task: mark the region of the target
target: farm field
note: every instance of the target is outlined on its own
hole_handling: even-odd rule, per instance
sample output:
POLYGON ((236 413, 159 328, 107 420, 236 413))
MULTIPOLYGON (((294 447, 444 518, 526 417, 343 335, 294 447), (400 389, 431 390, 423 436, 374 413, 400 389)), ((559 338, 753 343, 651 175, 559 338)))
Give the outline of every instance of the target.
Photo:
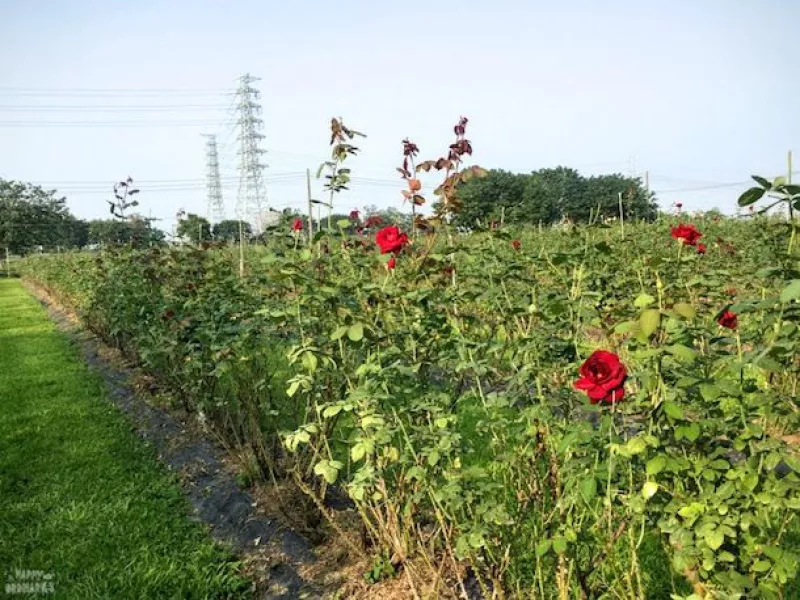
POLYGON ((221 245, 118 247, 99 252, 33 256, 20 262, 21 273, 76 310, 87 326, 141 364, 174 399, 209 423, 235 448, 247 479, 260 485, 287 484, 307 499, 308 520, 369 566, 365 578, 374 597, 453 597, 479 588, 486 597, 543 598, 797 598, 798 508, 800 504, 800 462, 797 457, 800 299, 797 233, 784 221, 764 216, 741 220, 710 216, 559 229, 507 228, 468 234, 421 234, 407 240, 399 231, 376 226, 357 232, 354 223, 340 222, 338 234, 322 234, 309 243, 300 231, 274 231, 266 245, 247 248, 243 277, 238 274, 238 250, 221 245), (344 492, 354 504, 361 531, 341 526, 339 513, 324 508, 327 497, 344 492))
POLYGON ((39 593, 58 598, 184 598, 243 597, 250 585, 238 575, 238 567, 231 554, 212 543, 201 526, 188 520, 188 506, 176 481, 157 465, 153 452, 144 447, 122 415, 108 402, 100 379, 90 373, 64 335, 56 330, 39 304, 24 291, 18 279, 0 280, 0 516, 0 561, 6 568, 1 588, 11 597, 33 597, 39 593), (35 568, 39 575, 24 574, 35 568))

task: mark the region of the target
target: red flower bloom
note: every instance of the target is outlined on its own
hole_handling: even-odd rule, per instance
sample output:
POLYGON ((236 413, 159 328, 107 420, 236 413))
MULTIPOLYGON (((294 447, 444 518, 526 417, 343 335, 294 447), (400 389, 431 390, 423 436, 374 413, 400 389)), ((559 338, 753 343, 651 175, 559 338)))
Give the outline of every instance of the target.
POLYGON ((679 203, 675 203, 677 204, 675 205, 677 209, 681 209, 683 205, 682 203, 678 202, 679 203))
POLYGON ((695 226, 690 224, 680 224, 676 227, 671 227, 671 234, 672 237, 681 241, 686 245, 695 246, 700 238, 703 234, 697 230, 695 226))
POLYGON ((581 377, 572 384, 577 389, 586 391, 591 404, 601 403, 606 404, 613 404, 625 398, 624 383, 627 377, 627 370, 615 353, 602 350, 597 350, 582 364, 579 370, 581 377))
POLYGON ((512 245, 514 249, 518 251, 521 247, 521 243, 520 241, 515 239, 515 240, 512 241, 512 245))
POLYGON ((388 270, 392 270, 395 268, 396 264, 396 259, 393 255, 386 264, 386 266, 388 270))
POLYGON ((349 215, 350 220, 353 221, 357 221, 359 220, 359 216, 360 214, 358 210, 352 210, 349 215))
POLYGON ((376 243, 380 248, 382 254, 399 252, 408 242, 408 238, 407 234, 403 233, 395 226, 387 226, 376 233, 376 243))
POLYGON ((725 310, 719 317, 717 321, 720 326, 730 329, 736 329, 738 322, 738 316, 734 313, 729 310, 725 310))
POLYGON ((421 190, 422 185, 419 179, 413 178, 412 178, 408 180, 409 189, 413 192, 417 192, 417 191, 421 190))
POLYGON ((296 218, 293 222, 292 226, 292 230, 296 232, 302 231, 304 226, 301 218, 296 218))
POLYGON ((699 254, 705 254, 707 249, 705 244, 701 243, 698 243, 696 247, 698 255, 699 254))

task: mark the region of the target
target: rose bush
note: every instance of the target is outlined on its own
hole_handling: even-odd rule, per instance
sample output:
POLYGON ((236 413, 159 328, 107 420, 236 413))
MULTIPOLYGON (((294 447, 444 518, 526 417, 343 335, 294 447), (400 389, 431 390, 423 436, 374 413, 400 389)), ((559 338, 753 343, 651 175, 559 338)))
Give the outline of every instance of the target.
POLYGON ((163 387, 218 430, 263 480, 292 479, 323 506, 335 484, 354 501, 366 544, 354 535, 353 552, 375 553, 421 597, 457 597, 475 585, 488 597, 551 598, 792 598, 797 594, 796 565, 800 534, 795 517, 800 504, 800 465, 790 444, 799 422, 796 401, 800 379, 800 276, 793 230, 763 216, 749 221, 697 219, 705 233, 735 246, 737 252, 679 253, 666 247, 670 225, 626 222, 624 239, 618 229, 594 226, 573 231, 496 229, 482 234, 421 235, 410 248, 397 229, 384 246, 355 244, 344 229, 320 234, 311 248, 297 248, 291 231, 272 235, 269 248, 247 248, 245 277, 238 277, 238 253, 232 249, 162 248, 38 256, 22 261, 24 273, 76 308, 92 327, 141 363, 163 387), (720 306, 739 316, 734 336, 720 330, 717 321, 720 306), (402 267, 387 275, 388 261, 402 248, 402 267))

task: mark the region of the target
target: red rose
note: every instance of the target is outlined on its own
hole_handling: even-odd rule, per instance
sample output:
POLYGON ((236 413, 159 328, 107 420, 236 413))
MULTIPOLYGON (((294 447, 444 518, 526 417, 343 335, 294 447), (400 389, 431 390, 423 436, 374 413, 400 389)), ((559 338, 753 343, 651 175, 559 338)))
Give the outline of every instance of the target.
POLYGON ((407 234, 403 233, 395 226, 387 226, 376 233, 376 242, 380 248, 382 254, 399 252, 408 242, 408 238, 407 234))
POLYGON ((293 223, 292 226, 292 230, 298 232, 303 230, 303 223, 302 219, 298 218, 296 218, 293 223))
POLYGON ((698 243, 696 248, 698 254, 705 254, 707 249, 705 244, 701 243, 698 243))
POLYGON ((415 192, 420 191, 422 186, 420 180, 419 180, 415 178, 412 178, 408 180, 409 189, 413 192, 415 192))
POLYGON ((393 255, 386 264, 386 266, 388 270, 392 270, 395 268, 396 264, 396 259, 393 255))
POLYGON ((730 329, 736 329, 738 321, 738 316, 734 313, 726 309, 719 317, 717 321, 720 326, 730 329))
POLYGON ((672 237, 681 241, 686 245, 695 246, 700 238, 703 234, 696 229, 694 225, 688 224, 680 224, 676 227, 671 227, 671 234, 672 237))
POLYGON ((608 404, 613 404, 623 399, 625 393, 623 385, 627 376, 627 370, 615 353, 602 350, 597 350, 582 364, 579 370, 581 377, 572 384, 577 389, 586 391, 591 404, 603 403, 608 404))
POLYGON ((512 241, 512 245, 514 249, 518 251, 521 247, 521 243, 520 241, 515 239, 515 240, 512 241))
POLYGON ((353 221, 357 221, 359 220, 359 216, 360 214, 358 210, 352 210, 349 215, 350 220, 353 221))

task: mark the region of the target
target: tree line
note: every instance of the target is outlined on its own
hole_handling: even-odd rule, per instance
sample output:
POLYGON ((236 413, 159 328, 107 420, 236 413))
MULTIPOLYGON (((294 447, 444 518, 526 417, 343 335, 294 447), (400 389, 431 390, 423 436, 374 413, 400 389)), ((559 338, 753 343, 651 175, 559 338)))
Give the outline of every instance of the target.
POLYGON ((17 181, 0 179, 0 247, 8 249, 11 253, 23 255, 38 249, 49 250, 79 248, 94 244, 128 243, 135 240, 147 245, 164 241, 164 233, 153 226, 151 220, 138 216, 133 216, 125 220, 115 219, 82 220, 71 214, 66 205, 66 199, 54 190, 48 190, 36 185, 17 181))
MULTIPOLYGON (((484 227, 501 219, 509 225, 549 225, 568 219, 575 223, 620 216, 620 204, 625 219, 652 220, 659 214, 654 195, 645 188, 640 179, 617 174, 583 177, 576 169, 561 166, 520 174, 492 169, 485 178, 473 178, 459 186, 457 194, 462 206, 452 223, 464 227, 484 227)), ((153 220, 137 215, 120 218, 89 220, 78 219, 69 212, 65 198, 56 192, 29 183, 0 179, 0 246, 16 254, 24 254, 39 248, 47 250, 78 248, 94 245, 124 244, 149 245, 165 242, 165 233, 153 225, 153 220)), ((207 219, 195 214, 188 214, 178 221, 177 236, 194 242, 211 240, 236 241, 240 234, 240 223, 236 220, 226 220, 212 225, 207 219)), ((380 210, 375 206, 364 209, 362 216, 378 215, 384 223, 410 228, 410 216, 394 208, 380 210)), ((299 213, 287 210, 282 212, 278 223, 270 229, 285 229, 299 213)), ((253 240, 251 225, 243 222, 241 228, 245 238, 253 240)), ((327 219, 323 217, 315 224, 315 231, 327 228, 327 219)), ((349 214, 336 215, 331 220, 332 224, 348 218, 349 214)))
POLYGON ((492 221, 503 219, 505 223, 523 225, 552 224, 568 219, 573 222, 585 222, 618 217, 620 213, 620 192, 622 196, 622 212, 625 219, 652 220, 657 217, 658 209, 654 194, 645 188, 641 179, 615 174, 584 177, 576 169, 560 166, 534 171, 528 174, 519 174, 501 170, 489 170, 487 177, 471 179, 460 185, 456 193, 463 206, 453 221, 456 225, 465 227, 486 226, 492 221))

